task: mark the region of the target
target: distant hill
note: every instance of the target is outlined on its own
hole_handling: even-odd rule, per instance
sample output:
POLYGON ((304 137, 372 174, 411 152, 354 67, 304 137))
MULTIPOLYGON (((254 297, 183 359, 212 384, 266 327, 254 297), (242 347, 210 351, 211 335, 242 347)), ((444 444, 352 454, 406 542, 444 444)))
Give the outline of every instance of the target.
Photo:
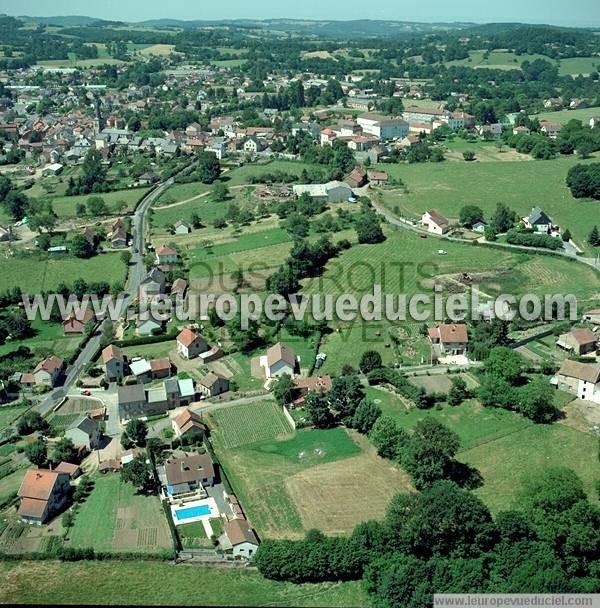
POLYGON ((18 19, 26 23, 34 23, 42 25, 73 26, 85 26, 95 24, 100 20, 96 18, 84 16, 64 16, 42 17, 19 16, 18 19))

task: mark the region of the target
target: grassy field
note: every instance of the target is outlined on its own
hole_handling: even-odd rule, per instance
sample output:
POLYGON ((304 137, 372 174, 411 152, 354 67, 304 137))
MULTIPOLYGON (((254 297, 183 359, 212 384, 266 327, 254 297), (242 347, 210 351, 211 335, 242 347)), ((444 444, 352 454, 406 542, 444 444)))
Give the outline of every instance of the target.
POLYGON ((600 107, 591 107, 589 108, 584 108, 573 110, 565 110, 545 112, 535 115, 540 120, 544 119, 562 123, 565 124, 571 120, 575 119, 576 120, 582 121, 583 124, 588 125, 591 117, 600 116, 600 107))
POLYGON ((76 516, 75 523, 68 536, 68 546, 81 548, 92 547, 97 551, 125 551, 145 553, 153 553, 163 549, 172 549, 172 542, 166 520, 157 497, 137 495, 133 486, 122 482, 118 473, 96 477, 93 491, 82 505, 76 516))
POLYGON ((218 410, 211 414, 214 425, 214 432, 221 446, 226 449, 238 447, 276 437, 285 437, 290 435, 293 429, 281 411, 281 407, 272 401, 263 403, 254 403, 218 410))
POLYGON ((105 281, 111 283, 124 280, 126 275, 126 268, 120 258, 120 253, 103 253, 87 259, 81 259, 64 254, 56 254, 52 258, 50 253, 46 258, 35 256, 16 256, 8 258, 0 258, 0 292, 15 286, 30 294, 38 293, 56 288, 62 282, 70 283, 80 277, 90 281, 105 281))
POLYGON ((14 603, 132 605, 241 605, 319 606, 367 606, 368 602, 359 582, 310 584, 298 585, 268 581, 255 570, 181 566, 159 562, 148 563, 128 561, 92 562, 0 562, 0 603, 14 603))
POLYGON ((0 407, 0 430, 3 429, 9 425, 22 415, 24 412, 28 410, 30 406, 26 405, 7 405, 0 407))
MULTIPOLYGON (((600 473, 595 455, 597 440, 594 436, 576 430, 560 423, 549 425, 538 425, 515 413, 506 410, 482 407, 477 401, 471 400, 454 407, 444 405, 442 409, 425 411, 412 408, 408 410, 400 398, 380 388, 370 387, 367 395, 376 401, 384 413, 395 418, 401 426, 408 429, 413 427, 419 419, 428 416, 438 419, 458 434, 461 441, 461 447, 457 458, 479 470, 485 482, 476 492, 494 512, 510 508, 514 505, 516 493, 524 477, 536 475, 548 466, 562 465, 572 468, 582 479, 590 497, 594 496, 593 483, 600 473)), ((558 405, 565 396, 557 393, 558 405)))
POLYGON ((232 449, 225 449, 217 433, 215 444, 216 449, 227 476, 249 519, 262 537, 299 537, 306 528, 299 511, 301 498, 293 501, 289 485, 294 475, 306 470, 359 455, 361 451, 342 427, 328 430, 300 430, 292 438, 285 440, 276 439, 273 434, 271 439, 232 449))
POLYGON ((512 52, 503 51, 497 50, 490 52, 488 58, 484 57, 486 51, 480 50, 474 50, 469 52, 469 58, 447 62, 445 66, 465 66, 477 68, 484 68, 508 70, 513 69, 521 70, 521 64, 525 61, 533 61, 536 59, 541 59, 558 65, 560 75, 571 75, 575 76, 579 74, 587 75, 598 68, 600 61, 597 57, 579 57, 556 60, 544 55, 538 54, 522 54, 518 55, 512 52))
POLYGON ((100 196, 106 203, 111 211, 114 204, 121 201, 125 203, 125 207, 123 213, 131 212, 139 201, 150 188, 133 188, 129 189, 88 195, 66 196, 60 196, 51 198, 54 211, 60 218, 69 217, 76 217, 76 208, 79 203, 85 203, 92 196, 100 196))
POLYGON ((469 204, 480 206, 489 219, 499 201, 506 204, 520 214, 527 215, 534 206, 541 206, 562 229, 569 228, 579 246, 585 247, 590 228, 589 218, 598 213, 598 203, 589 199, 574 199, 564 182, 569 168, 580 162, 594 162, 568 157, 548 161, 514 162, 504 162, 442 163, 433 169, 426 164, 415 164, 399 166, 387 165, 382 167, 394 177, 401 178, 409 189, 408 195, 399 191, 383 192, 383 202, 391 210, 397 206, 402 214, 410 218, 420 218, 425 210, 435 208, 451 220, 458 219, 460 207, 469 204))
POLYGON ((59 353, 64 357, 75 351, 80 341, 80 336, 68 337, 64 335, 62 324, 47 322, 36 318, 31 324, 35 334, 31 337, 26 339, 20 340, 18 344, 9 341, 4 344, 0 345, 0 356, 15 349, 18 346, 26 346, 31 349, 34 353, 41 349, 48 350, 59 353))

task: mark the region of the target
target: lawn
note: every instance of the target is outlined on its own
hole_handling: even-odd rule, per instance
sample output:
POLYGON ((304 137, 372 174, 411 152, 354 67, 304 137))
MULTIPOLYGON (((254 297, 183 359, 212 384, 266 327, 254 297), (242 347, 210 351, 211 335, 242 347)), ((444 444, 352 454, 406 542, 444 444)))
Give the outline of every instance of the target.
POLYGON ((434 167, 424 162, 406 165, 384 165, 382 169, 388 171, 391 176, 402 179, 408 188, 408 195, 399 191, 383 192, 383 202, 391 211, 397 206, 401 214, 409 218, 418 219, 427 210, 434 208, 453 221, 458 219, 461 207, 470 204, 482 207, 488 220, 499 202, 504 203, 523 216, 529 213, 534 206, 541 206, 562 229, 569 228, 575 240, 581 247, 585 246, 590 229, 590 218, 598 213, 598 203, 589 199, 574 199, 565 183, 566 176, 570 167, 583 161, 573 157, 563 157, 547 161, 483 162, 462 163, 444 162, 434 167))
POLYGON ((275 437, 284 437, 290 434, 293 430, 277 404, 271 401, 262 403, 254 403, 221 409, 211 414, 211 418, 214 424, 213 431, 216 439, 223 448, 228 449, 254 443, 275 437))
POLYGON ((177 566, 170 563, 156 562, 113 561, 101 562, 57 562, 53 561, 19 562, 0 562, 0 603, 54 604, 139 605, 249 605, 322 606, 367 606, 368 602, 362 590, 360 582, 308 584, 298 585, 265 580, 257 571, 250 569, 177 566))
POLYGON ((144 496, 136 494, 135 488, 130 484, 123 482, 117 473, 94 478, 95 485, 91 494, 81 506, 76 516, 75 523, 68 536, 68 545, 72 547, 86 548, 91 547, 98 551, 155 553, 163 549, 172 549, 172 541, 166 520, 161 507, 159 499, 155 496, 144 496))
POLYGON ((102 253, 87 259, 80 259, 66 254, 28 255, 0 258, 0 291, 4 291, 10 288, 19 287, 24 293, 35 294, 55 289, 61 282, 71 283, 76 279, 80 277, 90 281, 106 281, 112 284, 118 281, 124 281, 126 274, 126 268, 120 258, 120 253, 102 253))
POLYGON ((53 209, 60 218, 77 216, 76 208, 79 203, 84 203, 92 196, 100 196, 106 203, 111 211, 114 204, 119 201, 125 203, 124 213, 132 212, 139 201, 148 192, 149 188, 146 187, 142 188, 135 188, 87 195, 67 196, 60 196, 51 198, 53 209))
POLYGON ((3 429, 9 425, 22 415, 26 411, 31 407, 27 405, 6 405, 1 407, 0 408, 0 429, 3 429))
POLYGON ((215 447, 234 492, 238 497, 252 524, 262 537, 299 537, 306 528, 299 512, 299 507, 292 498, 288 485, 294 475, 312 468, 356 456, 361 451, 343 428, 336 428, 328 430, 301 430, 290 439, 284 440, 272 439, 232 449, 224 449, 217 438, 215 447))

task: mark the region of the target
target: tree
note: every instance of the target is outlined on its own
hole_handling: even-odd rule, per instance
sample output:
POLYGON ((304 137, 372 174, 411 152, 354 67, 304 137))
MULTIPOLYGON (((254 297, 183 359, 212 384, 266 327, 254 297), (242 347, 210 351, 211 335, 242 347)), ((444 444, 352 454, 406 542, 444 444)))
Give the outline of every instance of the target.
POLYGON ((490 224, 496 234, 507 232, 514 224, 514 214, 505 204, 498 203, 494 214, 491 219, 490 224))
POLYGON ((327 396, 325 393, 312 391, 308 395, 305 402, 305 408, 312 423, 316 428, 329 428, 335 424, 335 419, 329 405, 329 401, 327 396))
POLYGON ((597 226, 598 225, 594 225, 589 235, 588 239, 588 243, 593 246, 595 247, 600 246, 600 232, 597 226))
POLYGON ((86 205, 87 213, 91 216, 98 216, 107 215, 109 212, 108 206, 102 197, 98 196, 91 196, 86 201, 86 205))
POLYGON ((364 352, 359 363, 359 367, 362 373, 367 374, 371 371, 382 367, 382 359, 380 354, 376 351, 369 350, 364 352))
POLYGON ((483 210, 479 207, 475 205, 465 205, 460 209, 459 216, 459 220, 462 225, 470 228, 478 222, 483 222, 484 218, 484 214, 483 210))
POLYGON ((229 197, 229 189, 224 183, 220 182, 214 186, 212 193, 213 199, 218 202, 221 202, 225 200, 229 197))
POLYGON ((70 248, 72 253, 77 257, 82 258, 87 258, 91 256, 93 252, 93 248, 89 242, 83 234, 75 234, 71 240, 70 248))
POLYGON ((356 230, 359 244, 372 244, 379 243, 385 240, 385 236, 381 227, 380 221, 375 212, 371 211, 367 211, 360 214, 356 221, 356 230))
POLYGON ((45 234, 40 234, 36 239, 36 244, 38 248, 42 251, 47 251, 48 249, 51 245, 51 238, 49 234, 43 233, 45 234))
POLYGON ((293 380, 289 374, 283 374, 278 377, 272 385, 272 391, 278 403, 282 406, 292 402, 293 397, 293 393, 295 385, 293 380))
POLYGON ((382 413, 380 407, 368 398, 363 398, 356 409, 351 426, 363 434, 368 435, 382 413))
POLYGON ((517 408, 523 415, 532 420, 539 423, 546 423, 550 422, 556 418, 558 411, 554 404, 554 390, 545 377, 537 377, 519 389, 517 395, 518 399, 517 408))
POLYGON ((460 446, 460 441, 456 433, 432 417, 427 417, 418 421, 415 427, 408 446, 402 461, 407 471, 412 477, 417 488, 422 488, 444 477, 448 468, 460 446))
POLYGON ((332 387, 327 396, 331 407, 346 425, 354 415, 359 403, 365 396, 363 387, 358 376, 351 374, 333 378, 332 387))
POLYGON ((466 383, 464 379, 460 377, 451 377, 451 383, 452 385, 448 393, 448 403, 453 406, 459 405, 461 403, 467 398, 469 394, 466 383))
POLYGON ((369 434, 369 438, 380 456, 392 460, 398 460, 409 441, 409 437, 405 430, 398 425, 395 419, 389 416, 383 415, 378 417, 369 434))
POLYGON ((204 183, 211 184, 219 177, 221 171, 219 161, 214 153, 206 151, 202 151, 198 155, 197 167, 195 171, 195 174, 198 179, 204 183))
POLYGON ((71 439, 64 437, 55 443, 52 453, 52 459, 54 463, 66 462, 73 463, 77 457, 77 451, 71 439))
POLYGON ((30 462, 38 467, 43 467, 47 461, 47 448, 44 440, 40 437, 34 442, 27 444, 24 449, 25 455, 30 462))
POLYGON ((474 151, 470 150, 467 150, 463 152, 463 157, 465 161, 471 161, 475 160, 476 156, 474 151))
POLYGON ((562 239, 564 242, 568 242, 571 240, 572 236, 570 231, 567 227, 562 234, 562 239))
POLYGON ((145 456, 139 455, 134 458, 131 462, 123 466, 121 470, 121 479, 126 482, 130 483, 136 487, 143 493, 150 494, 156 489, 151 467, 146 461, 145 456))
POLYGON ((48 428, 48 424, 39 412, 34 410, 28 410, 19 420, 17 424, 17 432, 22 436, 31 434, 36 431, 46 431, 48 428))
POLYGON ((125 432, 130 441, 139 446, 144 446, 146 442, 148 430, 147 423, 140 419, 132 419, 126 424, 125 432))
POLYGON ((484 364, 484 369, 485 373, 504 380, 512 385, 517 384, 521 377, 524 370, 524 361, 519 352, 509 348, 500 346, 492 349, 484 364))

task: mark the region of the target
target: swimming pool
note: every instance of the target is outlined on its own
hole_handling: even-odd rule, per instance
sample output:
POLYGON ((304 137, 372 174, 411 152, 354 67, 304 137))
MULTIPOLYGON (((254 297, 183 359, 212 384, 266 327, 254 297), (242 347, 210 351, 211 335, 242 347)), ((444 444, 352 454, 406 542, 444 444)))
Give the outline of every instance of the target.
POLYGON ((179 520, 183 520, 206 516, 211 514, 211 510, 210 505, 206 504, 202 504, 186 508, 183 508, 174 510, 175 517, 179 520))

